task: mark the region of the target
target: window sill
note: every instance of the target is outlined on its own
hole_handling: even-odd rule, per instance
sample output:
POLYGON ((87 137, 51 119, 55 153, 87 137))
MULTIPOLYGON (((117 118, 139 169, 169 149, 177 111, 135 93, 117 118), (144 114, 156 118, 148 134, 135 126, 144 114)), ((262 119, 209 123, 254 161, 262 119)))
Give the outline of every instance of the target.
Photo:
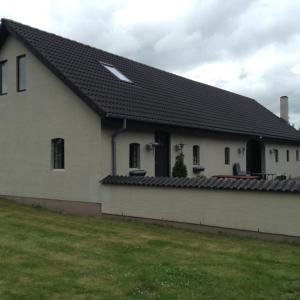
POLYGON ((64 169, 52 169, 52 171, 57 172, 64 172, 66 170, 64 169))
POLYGON ((193 173, 197 173, 204 172, 205 171, 205 167, 202 166, 198 164, 197 165, 193 165, 192 169, 193 171, 193 173))
POLYGON ((9 93, 0 93, 0 96, 4 96, 8 94, 9 93))
POLYGON ((17 90, 18 94, 20 92, 25 92, 27 90, 25 89, 21 90, 17 90))
POLYGON ((131 168, 130 167, 129 176, 145 176, 147 172, 145 170, 139 169, 131 168))

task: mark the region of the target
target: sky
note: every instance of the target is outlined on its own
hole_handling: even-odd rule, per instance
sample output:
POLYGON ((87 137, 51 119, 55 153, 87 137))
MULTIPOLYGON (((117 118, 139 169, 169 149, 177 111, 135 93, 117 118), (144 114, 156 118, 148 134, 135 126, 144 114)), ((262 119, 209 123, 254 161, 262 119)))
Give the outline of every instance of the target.
POLYGON ((205 83, 253 98, 278 115, 279 111, 279 97, 285 95, 289 97, 290 113, 290 123, 300 128, 300 0, 294 0, 144 0, 39 0, 0 0, 0 16, 7 18, 70 38, 95 47, 117 54, 205 83))

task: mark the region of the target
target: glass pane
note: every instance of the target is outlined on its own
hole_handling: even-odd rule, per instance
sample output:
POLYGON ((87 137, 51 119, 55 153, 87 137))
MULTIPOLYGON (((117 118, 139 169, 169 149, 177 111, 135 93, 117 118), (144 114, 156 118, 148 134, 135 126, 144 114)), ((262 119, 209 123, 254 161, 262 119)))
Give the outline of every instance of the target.
POLYGON ((226 147, 225 150, 225 164, 228 165, 230 164, 230 148, 226 147))
POLYGON ((140 145, 136 143, 132 143, 131 145, 130 143, 129 165, 129 167, 132 168, 139 168, 140 166, 140 145))
POLYGON ((113 66, 108 65, 104 64, 102 65, 113 74, 119 79, 123 81, 130 82, 132 81, 130 80, 123 74, 113 66))
POLYGON ((278 150, 277 149, 273 150, 275 151, 275 162, 278 162, 279 160, 278 154, 278 150))
POLYGON ((18 91, 21 91, 26 90, 26 57, 24 56, 20 56, 22 57, 18 57, 18 91))
POLYGON ((0 93, 3 94, 7 93, 8 89, 7 80, 7 62, 3 62, 2 61, 1 66, 0 77, 1 75, 0 82, 0 93))
POLYGON ((52 141, 53 163, 53 168, 56 169, 64 169, 64 140, 62 139, 53 139, 52 141))
POLYGON ((199 163, 199 146, 195 146, 197 145, 193 146, 193 163, 194 165, 198 165, 199 163))

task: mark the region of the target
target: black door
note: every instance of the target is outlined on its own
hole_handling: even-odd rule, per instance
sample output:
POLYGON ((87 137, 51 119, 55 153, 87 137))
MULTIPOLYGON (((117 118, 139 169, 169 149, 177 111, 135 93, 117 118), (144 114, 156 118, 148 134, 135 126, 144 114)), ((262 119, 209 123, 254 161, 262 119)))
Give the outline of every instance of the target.
POLYGON ((249 140, 247 144, 246 156, 247 162, 246 160, 247 166, 247 173, 253 174, 254 173, 261 173, 262 171, 262 162, 261 158, 262 156, 262 152, 261 143, 255 140, 249 140))
POLYGON ((159 131, 155 133, 155 141, 159 144, 155 149, 155 176, 160 177, 167 177, 169 176, 170 168, 170 147, 169 145, 170 141, 170 137, 168 133, 159 131))

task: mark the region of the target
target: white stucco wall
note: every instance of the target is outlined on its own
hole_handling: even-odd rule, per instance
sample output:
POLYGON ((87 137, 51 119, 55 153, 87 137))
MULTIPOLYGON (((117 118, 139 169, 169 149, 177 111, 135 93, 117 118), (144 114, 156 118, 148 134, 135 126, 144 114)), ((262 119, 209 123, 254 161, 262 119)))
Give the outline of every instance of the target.
MULTIPOLYGON (((234 138, 224 137, 220 135, 202 136, 198 134, 184 133, 176 131, 170 129, 170 158, 171 163, 170 170, 170 174, 175 161, 176 156, 179 152, 175 150, 175 145, 182 143, 184 144, 183 152, 185 156, 185 163, 187 167, 189 177, 197 176, 192 172, 193 162, 193 145, 199 145, 200 149, 200 165, 205 167, 205 171, 200 174, 209 177, 216 175, 232 175, 233 169, 233 164, 236 162, 240 163, 241 169, 246 172, 246 150, 243 152, 239 152, 240 147, 246 149, 247 142, 247 138, 234 138), (224 151, 225 147, 230 147, 230 164, 225 166, 224 155, 224 151)), ((154 141, 154 136, 155 130, 159 130, 159 127, 146 128, 144 125, 139 128, 129 129, 118 136, 116 140, 117 148, 117 171, 118 175, 129 175, 129 144, 135 142, 140 143, 141 159, 141 169, 147 170, 147 176, 154 176, 154 152, 147 151, 146 144, 154 141)), ((296 149, 300 150, 300 146, 285 144, 271 144, 266 141, 262 162, 262 170, 268 173, 273 173, 277 175, 285 175, 288 177, 300 177, 300 161, 296 162, 296 149), (274 154, 270 154, 270 149, 275 148, 279 150, 279 163, 275 163, 274 154), (290 162, 286 162, 286 150, 290 149, 290 162)), ((106 149, 103 153, 103 176, 111 173, 111 136, 114 131, 109 129, 103 128, 102 137, 102 143, 106 149)))
POLYGON ((102 209, 103 213, 128 216, 180 222, 254 231, 277 234, 281 234, 300 237, 300 220, 299 216, 300 206, 300 199, 299 194, 284 193, 241 191, 212 190, 180 188, 165 188, 153 187, 105 185, 102 191, 102 209))
MULTIPOLYGON (((117 159, 116 163, 117 167, 117 175, 128 175, 130 170, 129 165, 129 147, 130 143, 135 143, 135 142, 140 144, 140 168, 147 171, 147 176, 154 176, 154 152, 146 150, 146 144, 154 141, 154 135, 153 131, 147 130, 142 130, 137 129, 133 130, 126 131, 117 136, 116 141, 116 154, 117 159)), ((102 157, 102 173, 103 177, 110 175, 112 170, 111 145, 111 136, 117 129, 111 130, 113 129, 102 128, 102 142, 103 146, 102 157)))
POLYGON ((288 177, 296 178, 294 177, 300 178, 300 146, 296 146, 292 145, 284 144, 266 143, 265 147, 266 151, 266 167, 268 172, 272 173, 285 175, 288 177), (275 156, 274 152, 270 153, 270 150, 274 150, 272 149, 277 149, 279 158, 278 162, 275 161, 275 156), (299 161, 296 160, 296 150, 299 150, 299 161), (290 158, 288 163, 287 159, 287 155, 286 153, 288 149, 290 158))
MULTIPOLYGON (((232 174, 233 165, 236 161, 240 163, 242 170, 246 170, 246 154, 239 153, 238 149, 241 147, 246 147, 246 140, 224 138, 220 137, 210 138, 199 135, 186 134, 180 133, 170 130, 170 175, 176 159, 179 152, 175 150, 175 145, 180 143, 184 144, 183 152, 185 156, 185 163, 187 167, 189 177, 197 176, 192 172, 193 162, 193 145, 200 145, 200 165, 207 169, 200 175, 210 176, 223 174, 228 175, 232 174), (225 166, 224 155, 224 151, 225 147, 230 147, 230 164, 225 166)), ((128 175, 130 170, 129 167, 129 143, 140 143, 140 154, 141 168, 147 171, 147 176, 154 176, 154 164, 155 158, 154 151, 148 151, 146 147, 148 143, 154 142, 155 136, 155 130, 159 130, 159 127, 147 128, 141 125, 141 128, 129 129, 118 136, 116 140, 117 150, 117 175, 128 175)), ((110 129, 103 128, 102 133, 102 145, 106 144, 103 154, 103 175, 111 174, 111 136, 114 131, 110 129)))
POLYGON ((99 200, 99 179, 101 175, 101 125, 100 118, 35 57, 15 39, 9 37, 0 52, 0 60, 8 60, 8 94, 0 96, 0 126, 1 130, 0 139, 0 195, 6 195, 95 202, 99 200), (51 170, 51 138, 65 138, 65 170, 51 170), (26 53, 27 61, 27 91, 16 93, 16 56, 26 53))
POLYGON ((193 172, 193 145, 199 145, 200 149, 200 165, 205 167, 205 171, 200 173, 208 177, 215 175, 232 175, 234 163, 240 163, 241 169, 245 171, 246 169, 246 154, 239 153, 238 149, 242 147, 246 148, 246 140, 238 139, 223 138, 219 136, 217 137, 204 137, 200 135, 186 135, 173 133, 171 136, 171 166, 174 165, 178 153, 175 149, 175 145, 180 143, 184 144, 183 152, 185 156, 185 163, 187 167, 189 177, 197 176, 193 172), (230 147, 230 164, 226 165, 225 162, 225 147, 230 147))

